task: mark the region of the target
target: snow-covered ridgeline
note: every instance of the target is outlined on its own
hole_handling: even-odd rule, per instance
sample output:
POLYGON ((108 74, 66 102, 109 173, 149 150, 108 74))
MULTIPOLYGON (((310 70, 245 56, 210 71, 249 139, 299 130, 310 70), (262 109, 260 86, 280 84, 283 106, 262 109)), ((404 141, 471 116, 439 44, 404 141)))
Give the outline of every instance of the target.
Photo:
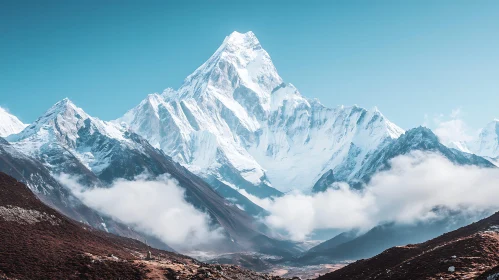
POLYGON ((4 108, 0 107, 0 137, 6 137, 12 134, 18 133, 24 129, 27 125, 23 123, 15 116, 11 114, 6 110, 4 108))
POLYGON ((134 143, 124 137, 125 129, 114 123, 102 121, 96 118, 90 116, 66 98, 58 102, 54 105, 33 123, 27 126, 24 130, 17 134, 12 135, 7 138, 16 149, 36 158, 40 158, 48 150, 58 145, 61 151, 67 150, 89 169, 96 173, 108 166, 108 160, 106 151, 102 146, 106 143, 97 141, 89 145, 80 145, 89 135, 102 135, 109 139, 113 139, 131 147, 134 143))
POLYGON ((283 192, 291 190, 309 190, 324 173, 332 168, 339 179, 349 179, 361 166, 368 156, 391 140, 401 135, 404 131, 386 119, 377 109, 367 110, 356 106, 348 107, 327 108, 316 100, 310 100, 302 96, 294 86, 283 82, 266 51, 252 32, 242 34, 234 31, 208 60, 185 79, 184 83, 178 90, 168 89, 161 94, 152 94, 117 121, 127 123, 132 129, 191 170, 206 178, 215 177, 220 180, 247 190, 252 194, 262 196, 258 191, 272 186, 283 192), (258 187, 249 189, 248 185, 258 187))

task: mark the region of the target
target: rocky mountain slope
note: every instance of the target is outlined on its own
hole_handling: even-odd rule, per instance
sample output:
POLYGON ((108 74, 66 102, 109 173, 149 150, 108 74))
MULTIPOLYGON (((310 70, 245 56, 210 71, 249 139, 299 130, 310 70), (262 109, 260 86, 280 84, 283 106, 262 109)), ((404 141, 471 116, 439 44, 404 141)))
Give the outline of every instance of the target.
POLYGON ((187 78, 178 90, 167 89, 161 94, 151 94, 136 107, 127 112, 117 123, 125 123, 134 131, 148 140, 153 146, 161 149, 175 160, 208 181, 216 179, 233 188, 242 189, 251 194, 260 197, 276 196, 290 190, 310 190, 323 174, 332 169, 338 180, 348 180, 359 170, 368 157, 404 132, 385 118, 377 109, 367 110, 355 106, 347 107, 327 108, 317 101, 304 98, 292 84, 285 83, 279 75, 269 55, 252 32, 242 34, 234 31, 222 44, 210 58, 187 78))
POLYGON ((12 134, 18 133, 24 129, 27 125, 21 122, 17 117, 13 115, 8 112, 4 108, 0 107, 0 137, 5 137, 12 134))
POLYGON ((39 161, 18 151, 2 138, 0 138, 0 172, 3 172, 13 177, 27 185, 37 196, 40 199, 46 204, 62 213, 68 217, 80 222, 85 223, 97 229, 110 232, 119 235, 144 241, 159 248, 172 251, 172 249, 162 242, 153 237, 138 233, 129 227, 101 214, 85 205, 66 188, 57 181, 52 175, 50 171, 39 161))
POLYGON ((136 240, 120 237, 97 230, 69 219, 43 204, 26 186, 4 173, 0 173, 0 239, 3 243, 0 247, 0 278, 7 279, 194 279, 282 279, 259 274, 234 266, 204 264, 188 257, 173 253, 154 249, 136 240), (148 252, 152 253, 148 259, 148 252))
POLYGON ((497 279, 498 274, 499 256, 499 212, 492 216, 420 244, 412 244, 391 248, 372 258, 357 261, 341 269, 318 278, 320 280, 347 279, 497 279))
POLYGON ((226 239, 223 244, 214 244, 212 249, 233 251, 234 250, 250 250, 273 254, 286 255, 298 252, 292 243, 282 247, 283 243, 266 236, 269 233, 265 226, 232 203, 224 199, 204 181, 174 161, 160 150, 153 147, 145 139, 123 127, 113 123, 105 122, 90 116, 66 98, 53 106, 43 115, 25 129, 21 133, 7 137, 12 148, 34 158, 41 163, 54 174, 64 173, 79 178, 80 183, 87 186, 105 187, 114 180, 119 179, 133 180, 137 175, 146 174, 153 177, 164 174, 168 174, 179 183, 179 186, 185 189, 186 200, 200 210, 209 214, 214 224, 222 227, 225 231, 226 239), (262 238, 267 238, 269 242, 256 242, 262 238))
POLYGON ((482 167, 495 167, 492 163, 484 158, 476 155, 459 151, 455 149, 448 148, 440 142, 438 138, 430 129, 423 127, 419 127, 407 131, 403 135, 375 153, 362 167, 359 172, 355 174, 355 178, 364 182, 368 182, 370 177, 380 170, 385 170, 390 168, 389 161, 397 156, 409 154, 414 151, 435 152, 443 156, 453 163, 460 165, 474 165, 482 167))

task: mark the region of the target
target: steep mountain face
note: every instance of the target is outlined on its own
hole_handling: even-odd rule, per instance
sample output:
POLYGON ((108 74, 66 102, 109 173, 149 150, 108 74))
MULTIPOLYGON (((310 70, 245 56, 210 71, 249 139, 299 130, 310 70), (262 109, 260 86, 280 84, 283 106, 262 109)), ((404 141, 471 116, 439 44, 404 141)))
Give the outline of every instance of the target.
POLYGON ((485 158, 499 167, 499 120, 495 119, 480 130, 480 132, 477 138, 471 141, 451 142, 447 144, 448 147, 467 153, 472 153, 485 158))
POLYGON ((372 258, 357 261, 341 269, 317 278, 321 280, 346 279, 497 279, 499 268, 499 230, 499 212, 487 218, 445 234, 424 243, 393 247, 372 258))
MULTIPOLYGON (((0 278, 5 279, 223 279, 270 279, 268 275, 262 275, 233 266, 215 265, 204 264, 188 257, 173 253, 154 249, 136 240, 120 237, 93 229, 84 224, 70 220, 53 209, 41 203, 26 186, 0 171, 0 239, 3 243, 0 247, 0 278), (148 251, 152 253, 151 257, 147 258, 148 251)), ((282 279, 278 277, 271 279, 282 279)))
POLYGON ((440 143, 438 138, 430 129, 423 127, 419 127, 407 131, 403 135, 375 153, 362 167, 354 177, 362 182, 368 182, 371 176, 381 170, 385 170, 390 168, 389 161, 398 156, 408 154, 413 151, 420 151, 435 152, 440 154, 455 164, 464 165, 474 165, 484 167, 494 167, 494 165, 489 161, 479 156, 459 151, 458 150, 449 148, 440 143))
POLYGON ((278 196, 283 192, 296 189, 309 191, 323 174, 332 169, 339 180, 349 179, 358 171, 369 156, 404 132, 375 109, 370 111, 355 106, 330 109, 316 101, 304 98, 293 85, 285 83, 278 74, 268 54, 252 32, 243 34, 235 32, 226 38, 217 51, 202 65, 187 78, 178 90, 167 89, 161 94, 152 94, 116 122, 125 123, 134 131, 148 140, 153 146, 161 149, 175 160, 209 181, 216 180, 235 188, 242 189, 258 197, 278 196))
POLYGON ((12 134, 14 134, 18 133, 24 129, 27 125, 23 123, 15 116, 6 111, 4 108, 0 107, 0 137, 6 137, 12 134))
POLYGON ((126 130, 114 124, 102 121, 86 114, 82 109, 77 107, 68 99, 64 99, 53 106, 42 116, 17 135, 11 135, 8 139, 15 148, 42 161, 45 165, 50 166, 51 171, 55 173, 63 173, 80 176, 86 184, 99 185, 99 176, 105 177, 106 170, 116 158, 115 157, 127 150, 133 151, 140 149, 140 144, 135 143, 129 136, 126 130))
POLYGON ((87 114, 66 98, 53 106, 42 116, 20 133, 9 137, 10 142, 12 147, 35 158, 46 166, 53 174, 64 173, 80 178, 80 182, 86 185, 104 187, 116 179, 126 179, 133 180, 137 175, 146 174, 154 177, 167 173, 178 182, 180 187, 185 189, 186 200, 191 203, 197 208, 209 214, 215 225, 221 226, 225 231, 227 238, 223 244, 214 245, 216 249, 231 250, 261 250, 267 253, 282 254, 287 255, 298 251, 291 243, 284 247, 279 247, 280 244, 264 244, 254 241, 266 234, 268 230, 253 218, 234 204, 224 199, 204 181, 174 161, 160 150, 153 147, 144 139, 138 135, 116 124, 102 121, 87 114))
POLYGON ((471 151, 476 154, 485 157, 490 160, 497 165, 499 165, 499 120, 494 120, 485 126, 480 132, 478 140, 468 145, 471 151))

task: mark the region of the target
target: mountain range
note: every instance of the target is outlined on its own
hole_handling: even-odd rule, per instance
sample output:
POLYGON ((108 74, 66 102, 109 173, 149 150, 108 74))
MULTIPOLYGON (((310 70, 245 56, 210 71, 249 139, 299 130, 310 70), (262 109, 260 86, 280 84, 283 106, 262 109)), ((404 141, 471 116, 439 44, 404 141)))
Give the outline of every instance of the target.
POLYGON ((0 137, 5 137, 9 135, 21 132, 26 126, 26 124, 22 123, 17 117, 11 114, 6 110, 5 109, 0 107, 0 137))
MULTIPOLYGON (((295 190, 315 192, 325 189, 324 182, 329 186, 332 182, 345 181, 357 184, 373 174, 380 163, 375 162, 385 148, 402 135, 404 131, 384 117, 378 109, 367 110, 356 106, 328 108, 315 99, 304 98, 292 84, 284 82, 278 73, 269 55, 252 32, 244 33, 234 32, 224 40, 222 44, 208 60, 185 79, 181 87, 176 90, 169 88, 162 93, 151 94, 138 105, 116 121, 127 126, 193 172, 213 184, 220 182, 241 192, 263 198, 295 190)), ((499 155, 499 127, 495 121, 483 130, 474 153, 493 162, 499 155)), ((465 161, 467 156, 453 151, 453 161, 465 161)), ((435 135, 433 145, 441 144, 435 135)), ((465 153, 472 153, 467 149, 460 149, 465 153)), ((237 201, 236 197, 226 196, 237 201)))
MULTIPOLYGON (((212 249, 233 251, 250 249, 275 254, 288 254, 296 251, 291 243, 288 248, 279 248, 264 234, 269 234, 269 230, 248 214, 224 199, 205 182, 174 161, 160 150, 153 147, 143 138, 131 131, 114 123, 102 121, 87 114, 68 99, 64 99, 53 106, 42 116, 19 133, 8 137, 10 148, 41 163, 53 174, 65 174, 78 178, 81 184, 88 187, 106 187, 116 179, 125 179, 132 180, 143 173, 154 177, 168 173, 185 191, 186 200, 200 210, 209 214, 214 224, 225 229, 226 241, 222 244, 210 244, 212 249), (268 238, 267 242, 255 242, 263 238, 268 238)), ((52 199, 57 203, 70 205, 75 199, 71 196, 52 199)), ((36 180, 36 184, 47 185, 36 180)), ((35 184, 25 180, 28 185, 35 184)), ((109 225, 104 225, 109 231, 109 225)), ((75 209, 74 205, 68 208, 75 209)))
POLYGON ((377 109, 367 110, 356 106, 348 107, 327 108, 315 99, 307 99, 291 84, 285 83, 279 75, 269 55, 252 32, 242 34, 234 31, 207 61, 186 78, 182 86, 178 90, 168 89, 161 94, 152 94, 115 122, 126 124, 133 130, 180 163, 209 182, 215 180, 261 198, 278 195, 291 190, 309 191, 324 173, 333 170, 338 180, 350 180, 370 155, 401 135, 404 131, 385 118, 377 109))
MULTIPOLYGON (((169 88, 160 93, 149 94, 143 101, 116 120, 104 121, 89 115, 66 98, 58 102, 28 126, 5 110, 0 108, 0 141, 0 170, 26 184, 42 201, 69 217, 105 231, 142 240, 157 247, 172 250, 169 246, 144 232, 138 232, 132 227, 87 207, 58 180, 60 174, 70 175, 87 188, 106 188, 119 179, 131 180, 145 174, 152 178, 168 173, 185 192, 186 201, 210 216, 213 226, 223 228, 225 240, 204 249, 228 252, 251 251, 288 258, 302 253, 296 243, 285 240, 266 226, 261 219, 268 211, 255 203, 255 198, 271 199, 293 191, 316 193, 325 191, 337 182, 348 182, 352 188, 362 189, 377 171, 390 169, 390 159, 416 151, 434 152, 442 155, 455 164, 494 168, 499 159, 499 121, 495 120, 483 128, 476 142, 443 144, 429 128, 419 127, 405 131, 390 121, 376 108, 369 110, 356 106, 328 108, 315 99, 309 99, 301 95, 297 88, 280 77, 269 55, 252 32, 242 33, 234 32, 225 38, 221 45, 209 59, 186 78, 178 89, 169 88)), ((301 256, 311 263, 333 260, 370 257, 391 246, 423 241, 410 234, 399 234, 415 230, 388 225, 379 226, 361 235, 347 232, 324 243, 301 256), (374 247, 363 246, 375 242, 381 233, 386 237, 399 236, 374 247)), ((450 228, 446 225, 429 225, 430 238, 458 227, 450 228)))

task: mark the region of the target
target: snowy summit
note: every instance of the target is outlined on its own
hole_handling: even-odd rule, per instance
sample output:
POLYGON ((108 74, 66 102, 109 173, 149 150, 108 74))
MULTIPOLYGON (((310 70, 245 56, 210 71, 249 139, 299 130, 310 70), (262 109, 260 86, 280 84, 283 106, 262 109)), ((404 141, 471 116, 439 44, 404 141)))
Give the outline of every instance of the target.
POLYGON ((221 45, 209 59, 184 80, 183 85, 178 90, 168 89, 162 94, 150 95, 136 107, 127 112, 118 122, 125 122, 136 132, 192 171, 211 182, 218 181, 260 197, 275 195, 291 190, 310 190, 323 174, 332 169, 337 179, 347 180, 353 177, 368 156, 388 143, 388 139, 398 138, 404 131, 389 121, 376 109, 370 111, 356 106, 348 107, 327 108, 317 101, 305 98, 292 84, 284 82, 278 73, 269 55, 263 48, 253 32, 242 33, 234 32, 223 41, 221 45))

